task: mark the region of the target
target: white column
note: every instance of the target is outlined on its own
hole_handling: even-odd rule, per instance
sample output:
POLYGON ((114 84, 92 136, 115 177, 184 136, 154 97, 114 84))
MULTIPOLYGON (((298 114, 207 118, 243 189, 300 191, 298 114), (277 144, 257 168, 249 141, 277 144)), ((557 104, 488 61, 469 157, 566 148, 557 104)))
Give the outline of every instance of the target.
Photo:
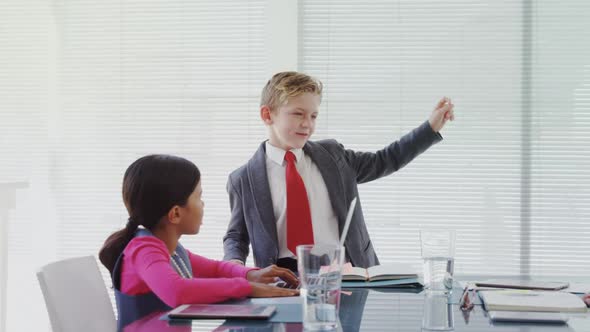
POLYGON ((299 0, 267 0, 265 10, 265 29, 266 37, 265 44, 267 49, 260 52, 268 52, 267 57, 269 63, 267 75, 269 79, 276 72, 298 70, 298 44, 299 22, 299 0))
POLYGON ((8 232, 9 214, 10 210, 16 207, 16 190, 28 187, 27 182, 9 182, 7 183, 0 183, 0 331, 6 331, 7 296, 8 258, 8 232))

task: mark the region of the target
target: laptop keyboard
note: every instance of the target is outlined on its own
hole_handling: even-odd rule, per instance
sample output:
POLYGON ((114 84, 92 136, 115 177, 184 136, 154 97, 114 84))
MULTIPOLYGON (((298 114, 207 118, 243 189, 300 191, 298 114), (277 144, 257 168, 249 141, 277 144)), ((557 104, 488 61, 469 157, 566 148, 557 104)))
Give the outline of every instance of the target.
MULTIPOLYGON (((291 285, 282 280, 274 284, 278 287, 290 289, 300 289, 301 285, 301 283, 298 284, 300 285, 291 285)), ((322 282, 323 281, 321 280, 326 278, 314 277, 308 277, 306 282, 310 285, 316 285, 322 282)))
POLYGON ((294 289, 299 289, 301 284, 297 285, 293 285, 289 284, 284 281, 281 280, 274 285, 281 288, 294 289))

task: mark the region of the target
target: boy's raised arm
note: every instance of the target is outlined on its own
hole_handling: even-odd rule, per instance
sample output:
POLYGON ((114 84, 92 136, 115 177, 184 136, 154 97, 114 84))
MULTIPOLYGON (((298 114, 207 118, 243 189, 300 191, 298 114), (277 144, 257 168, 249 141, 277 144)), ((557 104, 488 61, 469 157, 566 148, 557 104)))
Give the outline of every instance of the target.
POLYGON ((388 175, 400 169, 432 145, 443 139, 440 135, 434 132, 426 120, 422 125, 412 131, 383 149, 376 152, 358 152, 350 150, 345 150, 345 155, 348 163, 356 172, 358 183, 368 182, 388 175))
POLYGON ((376 152, 357 152, 350 150, 345 151, 346 158, 349 164, 356 171, 358 183, 368 182, 390 174, 398 170, 407 164, 424 151, 434 144, 442 140, 442 137, 439 132, 449 120, 454 120, 453 105, 450 99, 445 97, 438 102, 431 114, 428 121, 426 121, 418 127, 383 149, 376 152))

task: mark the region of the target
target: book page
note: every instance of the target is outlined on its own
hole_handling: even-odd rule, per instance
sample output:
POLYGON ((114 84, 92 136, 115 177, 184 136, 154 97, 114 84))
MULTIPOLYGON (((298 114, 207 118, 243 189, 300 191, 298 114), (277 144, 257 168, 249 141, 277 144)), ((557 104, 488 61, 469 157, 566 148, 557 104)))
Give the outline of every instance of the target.
POLYGON ((402 263, 397 263, 393 264, 380 265, 374 266, 367 269, 369 280, 399 279, 406 278, 412 278, 417 277, 416 269, 410 264, 402 263))
POLYGON ((367 280, 368 277, 366 269, 359 267, 354 267, 349 263, 347 263, 343 265, 342 270, 342 279, 345 280, 367 280))

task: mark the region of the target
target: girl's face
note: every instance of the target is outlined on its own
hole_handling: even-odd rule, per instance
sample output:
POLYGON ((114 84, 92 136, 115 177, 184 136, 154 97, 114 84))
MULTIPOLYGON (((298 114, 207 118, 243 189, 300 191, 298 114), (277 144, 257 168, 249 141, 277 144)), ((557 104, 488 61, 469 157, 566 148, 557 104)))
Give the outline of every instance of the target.
POLYGON ((201 225, 204 212, 204 203, 202 200, 202 191, 201 182, 200 180, 195 189, 189 197, 185 206, 182 207, 183 212, 181 222, 182 234, 197 234, 199 231, 201 225))

